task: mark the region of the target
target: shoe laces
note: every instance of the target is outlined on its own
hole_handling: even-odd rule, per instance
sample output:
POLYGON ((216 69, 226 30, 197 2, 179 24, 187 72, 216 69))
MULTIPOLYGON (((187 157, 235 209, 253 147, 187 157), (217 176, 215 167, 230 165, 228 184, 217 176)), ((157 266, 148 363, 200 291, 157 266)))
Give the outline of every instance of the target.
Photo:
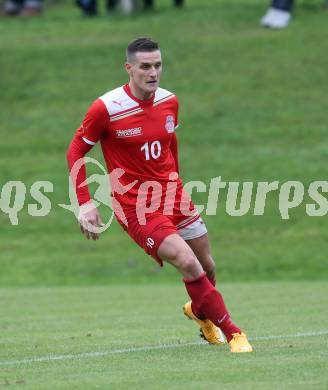
POLYGON ((233 340, 234 338, 235 340, 239 338, 245 338, 245 335, 242 333, 236 332, 238 333, 232 333, 233 340))
POLYGON ((205 322, 205 326, 206 330, 207 331, 217 338, 217 334, 214 326, 209 320, 205 322))

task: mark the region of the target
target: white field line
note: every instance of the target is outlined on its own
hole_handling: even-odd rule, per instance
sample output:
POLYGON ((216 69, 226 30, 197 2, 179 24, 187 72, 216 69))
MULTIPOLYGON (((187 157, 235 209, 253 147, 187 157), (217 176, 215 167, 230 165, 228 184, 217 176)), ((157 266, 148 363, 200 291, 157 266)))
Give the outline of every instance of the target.
MULTIPOLYGON (((207 345, 206 341, 197 341, 197 342, 166 344, 152 345, 141 347, 135 347, 98 352, 90 352, 75 354, 53 355, 44 356, 28 358, 17 360, 0 361, 0 366, 12 366, 42 362, 73 360, 77 360, 81 359, 103 357, 111 355, 128 353, 133 352, 139 352, 155 350, 161 350, 178 348, 196 345, 207 345)), ((313 337, 317 336, 328 335, 328 330, 321 330, 323 331, 299 333, 284 335, 261 336, 257 337, 249 338, 250 341, 275 340, 278 339, 283 339, 307 337, 313 337)))

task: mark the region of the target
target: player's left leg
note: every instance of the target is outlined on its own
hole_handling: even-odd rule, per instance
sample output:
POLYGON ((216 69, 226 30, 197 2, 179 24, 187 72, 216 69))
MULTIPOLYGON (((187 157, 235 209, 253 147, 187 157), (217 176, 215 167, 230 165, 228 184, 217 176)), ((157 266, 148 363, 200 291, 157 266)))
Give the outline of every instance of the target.
MULTIPOLYGON (((216 284, 216 266, 211 254, 210 245, 207 232, 201 236, 193 239, 186 240, 186 242, 192 250, 206 273, 207 277, 214 287, 216 284)), ((201 311, 197 311, 197 309, 190 300, 184 306, 184 312, 187 316, 192 318, 192 314, 199 319, 206 320, 204 315, 201 311)), ((222 331, 212 323, 213 331, 217 333, 220 340, 224 341, 224 337, 222 331)), ((201 329, 200 331, 201 337, 205 337, 204 336, 201 329)))
MULTIPOLYGON (((212 318, 210 311, 207 311, 207 307, 199 300, 197 295, 189 294, 192 298, 192 302, 187 302, 184 306, 184 312, 189 318, 194 319, 197 323, 197 319, 201 319, 212 323, 212 327, 216 329, 216 324, 222 330, 226 337, 232 352, 251 352, 252 348, 248 342, 246 335, 231 321, 229 313, 226 308, 223 297, 218 290, 216 290, 217 298, 216 303, 220 305, 216 306, 224 315, 215 322, 210 321, 212 318), (230 330, 234 328, 234 332, 230 330)), ((200 216, 196 221, 186 226, 182 224, 183 228, 179 230, 180 236, 186 241, 207 274, 210 278, 206 277, 215 288, 215 264, 211 255, 210 246, 206 227, 200 216)))
MULTIPOLYGON (((186 242, 192 250, 195 255, 206 273, 207 277, 215 288, 216 282, 215 263, 211 255, 211 251, 206 227, 200 215, 197 220, 183 228, 178 230, 180 235, 186 242)), ((205 319, 203 313, 199 311, 195 304, 191 304, 193 312, 197 317, 201 319, 205 319)), ((191 303, 188 302, 185 306, 185 311, 191 303)))
MULTIPOLYGON (((206 228, 201 218, 198 220, 179 232, 181 236, 190 239, 185 239, 186 242, 192 250, 206 273, 207 277, 215 288, 216 280, 215 263, 211 255, 210 245, 206 228), (197 238, 190 238, 195 237, 197 238)), ((207 325, 207 328, 211 328, 211 333, 216 333, 220 342, 224 342, 224 337, 222 331, 209 320, 208 321, 200 309, 190 301, 183 306, 184 314, 190 319, 206 321, 207 325)), ((201 326, 200 333, 201 337, 207 339, 201 326)))
POLYGON ((185 240, 190 247, 198 259, 207 275, 207 276, 211 283, 215 286, 216 282, 216 266, 211 254, 210 245, 207 233, 199 237, 193 239, 185 240))

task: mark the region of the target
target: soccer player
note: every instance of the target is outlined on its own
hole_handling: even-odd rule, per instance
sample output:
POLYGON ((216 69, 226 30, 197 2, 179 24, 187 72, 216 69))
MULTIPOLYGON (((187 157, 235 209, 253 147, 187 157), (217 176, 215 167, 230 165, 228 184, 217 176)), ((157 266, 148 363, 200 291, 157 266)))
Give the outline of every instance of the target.
POLYGON ((252 348, 244 332, 232 322, 222 296, 216 288, 215 264, 212 258, 206 227, 194 206, 184 191, 182 182, 179 176, 176 129, 178 125, 178 100, 174 94, 159 87, 162 65, 161 52, 157 43, 148 38, 138 38, 127 46, 125 68, 129 76, 128 83, 106 93, 94 101, 90 107, 68 150, 67 155, 71 176, 76 178, 74 185, 80 207, 79 220, 81 231, 87 238, 98 239, 97 226, 101 226, 102 222, 97 208, 93 205, 87 186, 80 185, 86 180, 86 170, 83 164, 77 175, 72 173, 75 163, 84 157, 99 140, 111 181, 113 202, 116 218, 130 237, 162 266, 164 262, 170 263, 182 274, 185 287, 191 299, 183 308, 185 315, 196 322, 200 327, 202 336, 211 344, 221 345, 225 342, 220 336, 222 330, 232 352, 251 352, 252 348), (119 174, 112 176, 119 170, 119 174))

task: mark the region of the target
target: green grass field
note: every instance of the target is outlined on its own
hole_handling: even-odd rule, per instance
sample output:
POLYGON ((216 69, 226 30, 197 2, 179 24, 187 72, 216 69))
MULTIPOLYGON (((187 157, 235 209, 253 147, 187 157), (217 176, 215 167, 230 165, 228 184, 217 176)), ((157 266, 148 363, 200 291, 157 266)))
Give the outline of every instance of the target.
POLYGON ((218 347, 201 344, 197 336, 198 332, 196 325, 183 317, 181 308, 186 299, 182 286, 162 285, 63 288, 1 289, 1 313, 0 326, 2 330, 0 358, 0 388, 53 389, 129 389, 137 387, 148 389, 245 389, 326 389, 328 385, 327 362, 328 332, 326 317, 328 303, 327 298, 327 284, 322 282, 247 283, 224 284, 222 288, 235 319, 249 332, 255 350, 253 354, 232 355, 226 346, 218 347))
MULTIPOLYGON (((327 14, 320 1, 300 3, 295 10, 295 17, 290 27, 283 31, 270 31, 260 28, 258 21, 266 6, 264 1, 203 1, 189 0, 185 10, 175 12, 169 0, 157 3, 157 11, 149 14, 140 13, 130 19, 119 16, 84 19, 73 5, 66 3, 51 6, 41 19, 26 20, 2 19, 0 26, 1 105, 0 122, 0 180, 1 188, 8 180, 22 180, 28 188, 37 180, 50 180, 54 186, 54 192, 48 194, 53 206, 48 217, 30 217, 27 212, 27 203, 35 203, 29 195, 19 216, 19 226, 11 226, 7 215, 0 213, 1 265, 0 281, 3 286, 64 285, 80 285, 116 283, 176 280, 174 270, 160 271, 116 224, 96 243, 84 241, 78 230, 73 215, 58 207, 58 203, 68 203, 68 177, 65 156, 66 149, 88 106, 99 95, 127 80, 123 65, 126 43, 138 35, 151 35, 161 43, 164 60, 162 86, 177 92, 181 107, 179 132, 181 169, 184 180, 203 180, 208 186, 212 177, 221 176, 224 181, 277 181, 300 180, 306 188, 314 180, 326 180, 328 147, 325 103, 327 99, 326 70, 328 65, 327 14)), ((309 217, 304 210, 308 196, 299 207, 290 210, 290 220, 281 220, 277 194, 269 197, 263 217, 249 213, 245 216, 232 218, 225 211, 225 191, 216 216, 204 216, 210 232, 214 254, 224 280, 326 279, 328 275, 327 248, 327 217, 309 217)), ((205 202, 204 194, 195 195, 196 202, 205 202)), ((102 160, 98 146, 92 155, 102 160)), ((103 210, 105 221, 108 210, 103 210)))
MULTIPOLYGON (((72 214, 59 207, 59 203, 68 203, 68 177, 65 155, 67 147, 87 108, 96 97, 126 81, 123 65, 125 45, 136 36, 146 35, 160 41, 164 59, 163 87, 175 91, 180 101, 180 164, 184 181, 201 180, 208 186, 212 177, 221 176, 224 181, 280 181, 297 180, 303 183, 306 193, 310 182, 327 179, 328 136, 327 127, 328 14, 320 0, 298 2, 292 24, 285 31, 269 31, 259 27, 259 20, 268 5, 265 0, 187 0, 187 7, 179 13, 172 8, 170 0, 157 1, 156 12, 144 14, 140 12, 130 18, 115 15, 89 19, 82 18, 71 2, 62 1, 50 5, 42 18, 32 20, 0 19, 0 191, 7 181, 21 180, 27 188, 27 199, 18 217, 19 225, 12 226, 7 215, 0 211, 0 388, 54 389, 121 389, 139 387, 145 389, 327 389, 327 285, 328 271, 327 248, 327 216, 309 217, 304 206, 311 200, 306 194, 302 204, 290 212, 290 220, 282 220, 278 208, 278 193, 269 196, 263 216, 230 217, 225 210, 226 190, 221 193, 217 216, 203 216, 207 224, 218 269, 218 279, 234 318, 247 332, 255 348, 254 354, 234 356, 226 348, 213 348, 199 343, 196 326, 182 317, 181 308, 186 299, 180 277, 172 267, 161 269, 132 242, 115 222, 97 243, 83 240, 72 214), (31 186, 37 180, 52 181, 55 190, 48 194, 52 207, 48 216, 36 218, 28 215, 28 204, 35 202, 28 193, 31 186)), ((193 196, 197 204, 207 201, 204 193, 193 196)), ((91 155, 103 162, 98 145, 91 155)), ((109 211, 102 207, 104 221, 109 211)))

